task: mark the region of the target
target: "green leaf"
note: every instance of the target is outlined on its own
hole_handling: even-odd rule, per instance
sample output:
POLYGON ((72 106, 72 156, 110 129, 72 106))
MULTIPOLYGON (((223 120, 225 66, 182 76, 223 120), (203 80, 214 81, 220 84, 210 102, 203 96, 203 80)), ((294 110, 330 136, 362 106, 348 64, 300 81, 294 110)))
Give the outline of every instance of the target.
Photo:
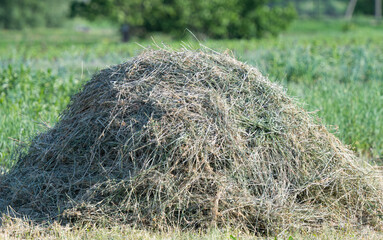
POLYGON ((230 235, 230 239, 235 240, 237 240, 237 238, 232 235, 230 235))

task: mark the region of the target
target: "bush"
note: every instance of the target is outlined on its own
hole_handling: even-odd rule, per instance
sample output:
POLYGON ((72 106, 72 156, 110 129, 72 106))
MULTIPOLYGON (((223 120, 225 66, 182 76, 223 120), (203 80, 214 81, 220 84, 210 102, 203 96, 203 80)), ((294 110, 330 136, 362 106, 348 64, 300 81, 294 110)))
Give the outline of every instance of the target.
POLYGON ((266 0, 247 1, 231 0, 227 1, 221 0, 214 0, 210 1, 200 0, 157 0, 148 2, 140 0, 130 1, 107 0, 109 1, 92 0, 88 2, 80 2, 76 1, 72 3, 72 16, 78 15, 86 17, 91 20, 97 17, 105 17, 121 24, 128 23, 135 28, 141 28, 148 32, 159 31, 172 34, 176 36, 182 36, 187 28, 197 34, 203 34, 215 38, 241 38, 262 37, 266 35, 275 35, 286 28, 296 15, 295 10, 291 5, 287 7, 269 7, 266 0))
POLYGON ((70 3, 66 0, 0 0, 1 9, 0 10, 0 28, 13 29, 22 29, 28 27, 56 27, 62 25, 67 15, 68 11, 68 5, 70 3))
MULTIPOLYGON (((362 1, 358 1, 355 8, 355 13, 370 15, 374 15, 375 13, 375 0, 366 0, 362 1)), ((383 7, 382 8, 383 10, 383 7)))

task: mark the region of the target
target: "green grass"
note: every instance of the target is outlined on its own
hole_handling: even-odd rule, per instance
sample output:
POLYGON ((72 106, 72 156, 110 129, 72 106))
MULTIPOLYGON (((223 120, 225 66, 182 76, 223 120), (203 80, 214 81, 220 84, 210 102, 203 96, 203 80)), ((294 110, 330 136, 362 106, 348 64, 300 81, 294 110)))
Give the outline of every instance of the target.
POLYGON ((277 45, 273 48, 265 48, 250 50, 239 54, 243 59, 260 68, 263 73, 268 74, 271 80, 280 82, 286 86, 291 95, 298 97, 300 101, 305 103, 304 107, 310 111, 316 111, 318 116, 323 119, 325 124, 331 125, 337 129, 334 133, 347 144, 351 145, 354 150, 377 160, 383 155, 383 131, 382 127, 383 109, 383 50, 373 37, 370 41, 358 43, 349 38, 342 44, 336 44, 336 40, 318 41, 307 44, 299 44, 287 46, 277 45))
POLYGON ((0 77, 1 81, 0 88, 0 127, 1 131, 0 140, 0 159, 5 167, 11 166, 13 160, 10 155, 15 149, 16 143, 25 141, 29 137, 41 129, 45 121, 54 122, 61 110, 64 109, 70 98, 70 95, 77 91, 81 81, 70 76, 67 78, 62 77, 58 74, 54 74, 51 69, 42 70, 32 69, 26 65, 20 64, 19 66, 8 65, 7 67, 0 70, 0 77))

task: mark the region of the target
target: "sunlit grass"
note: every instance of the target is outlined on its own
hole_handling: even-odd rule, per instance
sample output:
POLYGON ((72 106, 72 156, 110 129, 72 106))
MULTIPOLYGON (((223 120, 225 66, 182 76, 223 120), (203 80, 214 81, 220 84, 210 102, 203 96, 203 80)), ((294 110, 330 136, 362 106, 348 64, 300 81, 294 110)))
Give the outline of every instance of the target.
POLYGON ((363 240, 376 239, 383 239, 383 233, 364 227, 358 229, 345 227, 336 229, 332 227, 326 226, 321 229, 315 229, 292 232, 282 232, 281 234, 267 238, 263 238, 253 234, 243 232, 233 229, 217 229, 213 228, 206 230, 199 231, 176 229, 168 229, 161 232, 149 230, 143 230, 123 225, 119 225, 108 227, 87 225, 67 226, 56 223, 45 225, 40 225, 32 224, 20 219, 6 219, 3 225, 0 229, 0 239, 74 239, 91 239, 140 240, 155 240, 159 239, 168 240, 239 240, 262 239, 286 239, 290 240, 299 239, 318 240, 316 239, 331 240, 340 240, 344 239, 353 240, 365 239, 363 240))

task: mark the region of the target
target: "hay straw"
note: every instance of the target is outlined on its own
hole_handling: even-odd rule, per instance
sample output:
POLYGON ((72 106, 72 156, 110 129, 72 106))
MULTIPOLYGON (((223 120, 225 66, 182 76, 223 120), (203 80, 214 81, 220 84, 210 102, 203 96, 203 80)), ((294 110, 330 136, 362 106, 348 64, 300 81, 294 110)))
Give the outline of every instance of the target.
POLYGON ((277 85, 272 83, 257 70, 227 55, 203 51, 174 51, 162 49, 144 51, 141 55, 125 63, 105 69, 95 75, 71 101, 56 126, 34 138, 26 154, 21 154, 15 167, 0 180, 0 210, 9 205, 21 214, 25 214, 36 220, 57 219, 70 222, 93 221, 103 223, 120 222, 159 229, 171 227, 202 228, 213 226, 238 228, 262 234, 276 233, 286 229, 319 226, 324 223, 336 226, 368 224, 376 227, 381 226, 382 202, 382 189, 376 183, 371 166, 357 158, 316 119, 305 111, 277 85))

